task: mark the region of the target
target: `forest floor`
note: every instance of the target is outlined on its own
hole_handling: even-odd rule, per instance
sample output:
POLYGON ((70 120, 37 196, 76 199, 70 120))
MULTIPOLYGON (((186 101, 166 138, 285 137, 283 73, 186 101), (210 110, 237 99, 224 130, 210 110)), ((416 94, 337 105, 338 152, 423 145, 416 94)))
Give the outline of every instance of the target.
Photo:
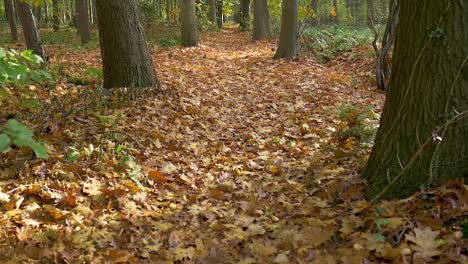
POLYGON ((99 78, 89 78, 101 67, 99 49, 73 49, 55 45, 47 46, 51 67, 63 77, 49 89, 31 86, 22 91, 8 88, 9 97, 2 100, 1 123, 20 114, 23 122, 35 130, 37 137, 45 142, 51 156, 46 160, 35 160, 28 149, 15 149, 2 155, 0 168, 0 258, 8 263, 336 263, 466 263, 468 251, 466 243, 468 199, 466 186, 458 182, 417 194, 407 199, 370 204, 365 195, 365 182, 359 176, 371 149, 355 135, 342 138, 353 121, 360 120, 361 129, 376 128, 385 96, 377 91, 372 79, 372 54, 369 48, 359 48, 344 54, 327 64, 320 64, 310 57, 287 60, 273 60, 274 41, 251 42, 247 33, 230 29, 204 35, 200 46, 192 48, 175 47, 153 51, 153 61, 164 93, 143 90, 134 101, 112 94, 99 94, 90 88, 99 85, 99 78), (30 97, 25 101, 25 90, 30 97))

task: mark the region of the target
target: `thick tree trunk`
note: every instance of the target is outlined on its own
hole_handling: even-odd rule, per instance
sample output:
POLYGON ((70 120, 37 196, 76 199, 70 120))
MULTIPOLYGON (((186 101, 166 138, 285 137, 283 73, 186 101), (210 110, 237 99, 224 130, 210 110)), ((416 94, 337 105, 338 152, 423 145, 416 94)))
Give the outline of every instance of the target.
POLYGON ((44 62, 46 62, 46 58, 44 50, 40 39, 39 34, 34 16, 32 12, 31 6, 23 1, 17 0, 16 5, 18 12, 19 17, 22 25, 23 32, 25 39, 27 48, 33 51, 33 53, 43 58, 44 62))
POLYGON ((241 30, 248 30, 250 25, 250 0, 240 0, 240 16, 239 21, 241 30))
POLYGON ((100 41, 104 78, 104 87, 108 88, 121 87, 149 87, 158 85, 149 50, 146 43, 142 26, 140 22, 139 13, 136 0, 117 1, 113 0, 97 0, 96 4, 100 41))
POLYGON ((218 28, 217 23, 217 13, 216 4, 216 0, 207 0, 208 2, 208 19, 212 25, 213 28, 218 28))
POLYGON ((253 0, 254 19, 253 34, 253 39, 255 40, 259 40, 265 38, 271 37, 272 33, 271 34, 270 18, 268 6, 268 1, 266 0, 253 0))
POLYGON ((83 45, 87 44, 90 40, 90 35, 88 19, 88 11, 87 0, 76 0, 77 6, 76 4, 77 10, 76 8, 77 16, 78 32, 79 32, 81 40, 81 44, 83 45))
POLYGON ((368 193, 370 197, 385 198, 405 197, 422 187, 440 184, 450 179, 461 178, 468 182, 468 44, 468 6, 461 1, 449 0, 425 1, 423 6, 419 0, 400 1, 400 20, 395 43, 393 72, 390 82, 388 96, 373 150, 363 175, 369 182, 368 193))
POLYGON ((281 28, 279 45, 274 58, 287 58, 294 57, 299 55, 298 30, 298 0, 283 0, 282 5, 281 28))
POLYGON ((12 1, 10 0, 4 0, 5 11, 6 17, 8 21, 10 29, 10 32, 12 40, 16 42, 18 39, 18 34, 16 22, 15 14, 12 1))
POLYGON ((189 47, 196 46, 198 43, 199 38, 198 33, 197 24, 197 20, 195 12, 195 0, 182 0, 181 3, 182 4, 181 9, 181 45, 185 47, 189 47))

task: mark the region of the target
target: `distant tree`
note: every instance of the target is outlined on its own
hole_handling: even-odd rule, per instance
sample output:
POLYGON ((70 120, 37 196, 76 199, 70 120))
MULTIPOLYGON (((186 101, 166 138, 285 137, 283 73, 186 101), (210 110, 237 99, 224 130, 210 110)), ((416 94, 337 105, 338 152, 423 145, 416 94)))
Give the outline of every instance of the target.
POLYGON ((42 45, 34 16, 32 12, 31 6, 27 3, 21 0, 17 0, 16 5, 19 17, 22 25, 23 33, 26 43, 27 48, 33 51, 33 53, 41 57, 44 61, 48 60, 46 58, 45 52, 42 45))
POLYGON ((212 25, 213 28, 217 28, 218 27, 217 22, 217 17, 216 0, 206 0, 208 4, 208 19, 212 25))
POLYGON ((241 30, 246 30, 249 28, 250 24, 250 0, 240 0, 240 4, 239 6, 240 10, 239 14, 240 16, 239 21, 241 30))
POLYGON ((259 40, 265 38, 271 37, 272 33, 271 32, 270 17, 268 5, 268 0, 253 0, 254 21, 253 30, 253 40, 259 40))
POLYGON ((87 0, 76 0, 77 26, 78 31, 80 35, 82 45, 87 44, 90 40, 90 35, 88 17, 88 9, 87 0))
POLYGON ((4 0, 4 4, 6 17, 8 21, 10 29, 11 36, 12 40, 16 42, 18 39, 18 34, 15 15, 13 4, 11 0, 4 0))
POLYGON ((198 43, 199 39, 197 25, 197 19, 195 11, 195 0, 181 0, 181 40, 181 45, 185 47, 189 47, 196 46, 198 43))
POLYGON ((282 5, 281 28, 279 45, 275 54, 273 58, 285 58, 294 57, 299 55, 298 30, 298 0, 283 0, 282 5))
POLYGON ((223 12, 224 4, 223 0, 217 0, 216 5, 216 12, 217 24, 216 24, 219 29, 221 29, 223 26, 224 21, 223 18, 224 14, 223 12))
POLYGON ((393 58, 394 65, 386 101, 373 150, 363 174, 368 181, 368 193, 370 197, 385 198, 405 197, 422 188, 443 183, 450 179, 463 179, 468 182, 468 29, 468 6, 463 1, 447 0, 425 1, 423 5, 417 0, 400 1, 400 20, 397 32, 393 58))
POLYGON ((59 0, 52 0, 52 14, 53 18, 52 20, 53 26, 53 30, 56 32, 60 30, 60 23, 61 21, 60 16, 61 10, 60 12, 60 7, 59 0))
POLYGON ((144 31, 140 22, 139 12, 136 0, 114 1, 116 0, 98 0, 96 3, 100 42, 103 65, 104 81, 104 87, 108 88, 119 87, 150 87, 158 85, 150 54, 145 40, 144 31))

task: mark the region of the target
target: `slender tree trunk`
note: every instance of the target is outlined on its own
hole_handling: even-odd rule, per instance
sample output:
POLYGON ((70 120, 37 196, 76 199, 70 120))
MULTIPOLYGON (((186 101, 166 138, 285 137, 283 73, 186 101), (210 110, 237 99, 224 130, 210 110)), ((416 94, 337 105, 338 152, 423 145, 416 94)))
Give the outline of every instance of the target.
POLYGON ((374 147, 363 175, 369 182, 367 195, 378 198, 392 198, 408 196, 420 188, 440 184, 450 179, 458 178, 468 182, 468 47, 468 7, 463 1, 449 0, 425 1, 423 6, 419 0, 400 1, 400 20, 396 38, 393 61, 394 65, 389 87, 388 95, 374 147))
POLYGON ((88 18, 88 13, 87 0, 75 0, 77 1, 76 8, 77 17, 78 31, 80 35, 82 45, 87 44, 90 40, 90 36, 88 18))
POLYGON ((60 13, 61 13, 60 9, 59 0, 54 0, 52 1, 52 5, 53 11, 52 9, 53 19, 53 30, 56 32, 60 30, 60 13))
POLYGON ((185 47, 189 47, 196 46, 198 43, 199 38, 198 33, 197 24, 197 20, 195 12, 195 0, 182 0, 181 15, 181 45, 185 47))
POLYGON ((11 37, 14 42, 18 41, 18 33, 16 23, 15 13, 12 1, 10 0, 4 0, 5 11, 6 17, 8 21, 10 29, 11 37))
POLYGON ((311 0, 310 5, 310 7, 313 11, 314 17, 312 19, 312 25, 315 26, 319 25, 318 10, 318 0, 311 0))
POLYGON ((93 24, 97 24, 98 22, 97 14, 96 9, 96 0, 92 0, 92 7, 91 11, 92 9, 93 24))
POLYGON ((285 58, 294 57, 299 55, 298 30, 298 0, 283 0, 282 5, 281 28, 279 45, 275 54, 273 58, 285 58))
POLYGON ((272 33, 271 34, 270 18, 268 6, 268 1, 266 0, 253 0, 254 19, 253 34, 253 39, 255 40, 259 40, 265 38, 271 37, 272 33))
POLYGON ((390 4, 389 15, 384 34, 382 38, 382 44, 381 51, 378 56, 376 63, 376 79, 378 88, 382 90, 386 91, 388 87, 388 81, 390 80, 391 74, 392 64, 389 55, 394 43, 396 33, 396 29, 398 24, 399 10, 397 0, 392 0, 390 4))
POLYGON ((139 12, 136 0, 117 1, 113 0, 98 0, 96 3, 102 60, 103 61, 104 83, 104 87, 108 88, 119 87, 150 87, 158 85, 150 54, 145 40, 143 28, 140 21, 139 12))
POLYGON ((250 26, 250 0, 240 0, 240 17, 239 21, 241 30, 248 30, 250 26))
POLYGON ((17 0, 16 2, 16 6, 18 10, 18 14, 22 25, 23 32, 25 39, 27 48, 33 51, 33 53, 43 58, 44 62, 47 61, 43 47, 40 39, 39 34, 34 16, 32 10, 31 6, 23 1, 17 0))
POLYGON ((217 21, 218 21, 217 18, 216 0, 207 0, 208 2, 208 19, 212 25, 213 28, 218 28, 217 21))
POLYGON ((333 0, 333 7, 335 11, 335 16, 333 18, 333 22, 336 24, 338 21, 338 5, 337 0, 333 0))
POLYGON ((217 26, 220 30, 223 26, 223 8, 223 0, 217 0, 216 5, 216 9, 217 15, 216 13, 217 22, 217 26))

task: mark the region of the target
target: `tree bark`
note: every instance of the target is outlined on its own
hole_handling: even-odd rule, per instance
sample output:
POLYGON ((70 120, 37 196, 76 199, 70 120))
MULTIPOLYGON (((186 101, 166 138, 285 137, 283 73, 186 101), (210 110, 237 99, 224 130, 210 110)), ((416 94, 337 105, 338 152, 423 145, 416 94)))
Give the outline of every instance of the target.
POLYGON ((287 58, 294 57, 299 55, 298 30, 298 0, 283 0, 282 5, 281 28, 279 45, 274 58, 287 58))
POLYGON ((77 6, 76 4, 77 10, 76 8, 77 18, 77 25, 78 31, 80 35, 81 40, 81 44, 83 45, 87 44, 90 40, 90 35, 88 19, 88 11, 87 0, 76 0, 77 6))
POLYGON ((136 0, 117 1, 113 0, 98 0, 96 4, 100 41, 104 78, 104 87, 108 88, 121 87, 150 87, 158 85, 150 54, 145 40, 144 33, 140 20, 139 13, 136 0))
POLYGON ((181 9, 181 45, 185 47, 190 47, 198 45, 199 35, 198 37, 197 20, 195 10, 195 0, 182 0, 181 3, 182 4, 181 9))
POLYGON ((53 29, 56 33, 57 32, 60 30, 60 20, 61 22, 60 15, 60 9, 59 0, 54 0, 52 1, 53 23, 53 29))
POLYGON ((271 34, 270 18, 268 6, 268 1, 266 0, 253 0, 254 19, 253 34, 253 38, 254 40, 258 40, 271 37, 272 33, 271 34))
POLYGON ((92 19, 93 17, 92 22, 93 24, 97 24, 98 21, 97 20, 96 5, 96 0, 91 0, 92 4, 92 10, 91 8, 92 15, 92 19))
POLYGON ((239 21, 241 30, 243 30, 244 31, 249 29, 250 23, 250 0, 240 0, 240 16, 239 21))
POLYGON ((33 53, 41 57, 45 62, 47 61, 43 47, 40 39, 39 34, 34 16, 32 12, 31 6, 23 1, 17 0, 16 5, 18 12, 19 17, 21 22, 27 48, 33 51, 33 53))
POLYGON ((220 29, 223 27, 223 8, 223 0, 217 0, 216 5, 216 12, 217 12, 216 16, 217 22, 216 24, 219 30, 220 29))
POLYGON ((13 4, 11 0, 4 0, 5 11, 6 17, 7 19, 9 24, 11 37, 14 42, 18 41, 18 34, 15 15, 13 4))
POLYGON ((468 6, 461 1, 451 0, 426 1, 423 6, 418 0, 400 1, 400 20, 396 38, 393 61, 394 65, 389 87, 388 95, 374 147, 363 175, 369 182, 368 195, 377 199, 388 198, 406 197, 421 188, 440 184, 450 179, 458 178, 468 182, 468 47, 468 6))

